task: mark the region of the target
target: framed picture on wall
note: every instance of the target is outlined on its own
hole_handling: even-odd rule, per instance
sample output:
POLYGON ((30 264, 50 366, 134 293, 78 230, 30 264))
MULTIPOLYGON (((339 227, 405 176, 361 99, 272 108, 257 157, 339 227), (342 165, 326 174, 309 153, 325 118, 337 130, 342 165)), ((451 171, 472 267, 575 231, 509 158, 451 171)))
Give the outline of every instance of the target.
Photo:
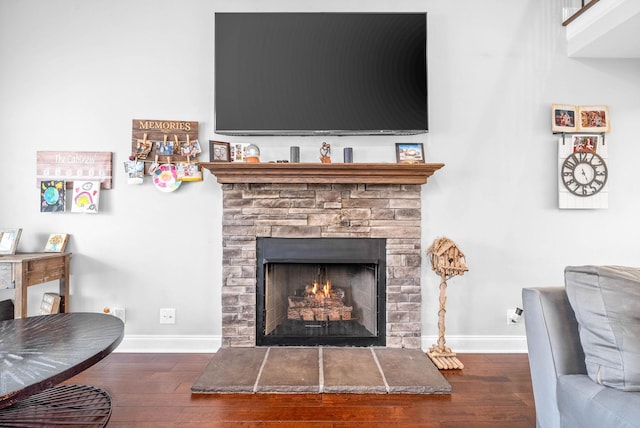
POLYGON ((396 143, 396 155, 398 163, 424 163, 425 161, 423 145, 422 143, 396 143))
POLYGON ((230 149, 230 143, 215 141, 210 141, 210 162, 231 162, 230 149))
POLYGON ((22 229, 18 228, 19 229, 0 229, 0 255, 10 255, 15 254, 16 249, 19 241, 22 229))
POLYGON ((552 104, 552 132, 577 132, 577 127, 576 119, 577 115, 577 107, 572 105, 552 104))
POLYGON ((579 109, 580 121, 579 126, 579 130, 585 132, 610 132, 610 124, 608 107, 603 105, 597 106, 580 106, 579 109))
POLYGON ((573 152, 597 152, 599 147, 601 147, 603 138, 601 134, 575 134, 571 136, 571 143, 573 146, 573 152))
POLYGON ((580 106, 552 104, 552 132, 562 132, 566 133, 579 132, 584 132, 605 133, 610 131, 610 123, 608 107, 604 105, 586 106, 580 106))

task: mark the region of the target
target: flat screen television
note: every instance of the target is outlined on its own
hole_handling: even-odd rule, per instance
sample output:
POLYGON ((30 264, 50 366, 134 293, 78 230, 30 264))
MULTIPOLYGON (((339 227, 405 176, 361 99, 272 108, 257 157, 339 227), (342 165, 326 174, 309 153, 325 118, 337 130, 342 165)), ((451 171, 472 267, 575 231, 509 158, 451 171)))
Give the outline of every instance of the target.
POLYGON ((215 13, 215 132, 224 135, 349 135, 418 134, 428 132, 427 50, 427 13, 215 13))

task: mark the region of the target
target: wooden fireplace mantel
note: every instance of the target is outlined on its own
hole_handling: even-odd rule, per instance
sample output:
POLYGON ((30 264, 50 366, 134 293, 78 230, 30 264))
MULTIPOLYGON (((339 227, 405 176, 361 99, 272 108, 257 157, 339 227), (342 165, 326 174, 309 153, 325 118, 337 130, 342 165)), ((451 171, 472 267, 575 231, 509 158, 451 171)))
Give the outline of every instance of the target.
POLYGON ((208 162, 200 164, 202 168, 207 169, 217 177, 217 181, 222 184, 243 183, 332 183, 385 184, 424 184, 431 175, 444 166, 443 163, 334 163, 327 164, 319 163, 242 163, 208 162))

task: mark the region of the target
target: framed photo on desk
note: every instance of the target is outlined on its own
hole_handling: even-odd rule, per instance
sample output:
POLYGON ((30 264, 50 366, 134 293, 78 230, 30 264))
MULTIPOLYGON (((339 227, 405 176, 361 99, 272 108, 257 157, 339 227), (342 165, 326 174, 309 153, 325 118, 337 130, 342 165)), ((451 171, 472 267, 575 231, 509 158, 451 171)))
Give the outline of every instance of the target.
POLYGON ((44 252, 51 252, 62 253, 65 251, 69 237, 69 234, 59 233, 51 234, 48 238, 44 248, 44 252))
POLYGON ((0 255, 10 255, 15 254, 16 249, 18 244, 22 229, 18 228, 19 229, 0 229, 0 255))

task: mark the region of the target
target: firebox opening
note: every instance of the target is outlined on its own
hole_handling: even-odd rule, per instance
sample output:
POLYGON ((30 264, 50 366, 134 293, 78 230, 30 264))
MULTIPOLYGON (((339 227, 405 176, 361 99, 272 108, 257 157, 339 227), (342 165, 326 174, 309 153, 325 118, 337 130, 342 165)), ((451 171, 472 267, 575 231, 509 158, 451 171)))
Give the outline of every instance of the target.
POLYGON ((385 241, 378 239, 320 238, 314 239, 301 239, 259 238, 257 248, 258 261, 257 316, 257 345, 322 345, 355 346, 385 345, 385 241))

